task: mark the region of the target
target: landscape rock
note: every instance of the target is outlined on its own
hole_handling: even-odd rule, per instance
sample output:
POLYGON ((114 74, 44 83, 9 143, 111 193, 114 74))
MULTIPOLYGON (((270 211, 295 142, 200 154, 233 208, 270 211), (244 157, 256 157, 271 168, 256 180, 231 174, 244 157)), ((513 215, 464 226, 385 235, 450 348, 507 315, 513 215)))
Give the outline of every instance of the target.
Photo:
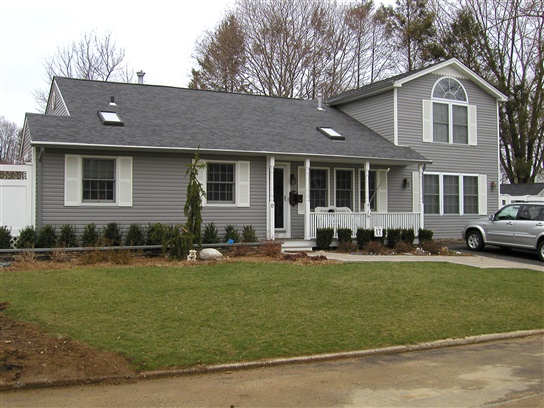
POLYGON ((222 258, 224 256, 218 250, 211 248, 206 248, 202 250, 201 250, 199 254, 199 258, 202 260, 217 260, 222 258))

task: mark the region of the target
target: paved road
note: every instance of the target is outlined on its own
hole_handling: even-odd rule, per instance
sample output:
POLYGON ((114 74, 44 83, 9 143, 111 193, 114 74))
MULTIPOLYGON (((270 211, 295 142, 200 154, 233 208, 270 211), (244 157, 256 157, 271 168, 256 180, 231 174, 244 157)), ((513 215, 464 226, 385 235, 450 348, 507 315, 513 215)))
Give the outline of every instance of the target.
POLYGON ((1 408, 16 407, 269 407, 502 407, 507 408, 544 407, 544 335, 529 337, 474 345, 336 361, 332 362, 264 368, 241 371, 139 381, 135 383, 116 385, 80 386, 58 389, 27 390, 0 394, 1 408))

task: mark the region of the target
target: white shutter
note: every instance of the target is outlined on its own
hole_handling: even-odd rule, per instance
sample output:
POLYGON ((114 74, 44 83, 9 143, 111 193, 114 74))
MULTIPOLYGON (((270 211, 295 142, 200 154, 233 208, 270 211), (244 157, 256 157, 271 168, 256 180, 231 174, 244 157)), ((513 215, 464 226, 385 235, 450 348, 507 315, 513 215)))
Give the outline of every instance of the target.
POLYGON ((479 214, 482 215, 487 215, 488 210, 487 207, 487 175, 479 175, 478 178, 478 198, 479 214))
POLYGON ((65 180, 64 203, 65 206, 78 206, 81 204, 82 192, 82 163, 81 156, 75 155, 65 155, 65 180))
POLYGON ((237 196, 236 201, 238 207, 250 207, 250 161, 239 161, 237 164, 237 173, 236 196, 237 196))
POLYGON ((418 213, 421 211, 420 204, 420 198, 421 188, 420 181, 419 172, 412 172, 412 210, 414 213, 418 213))
POLYGON ((477 107, 474 105, 469 105, 468 110, 468 141, 469 145, 473 145, 473 146, 477 145, 477 107))
POLYGON ((387 170, 377 170, 377 175, 378 179, 377 182, 379 186, 377 193, 377 212, 387 212, 388 205, 387 201, 388 197, 387 190, 387 170))
POLYGON ((132 206, 133 184, 132 157, 119 157, 117 160, 117 173, 118 197, 117 202, 118 206, 132 206))
MULTIPOLYGON (((199 168, 198 171, 197 175, 197 179, 200 183, 204 192, 207 192, 207 162, 203 160, 199 160, 199 164, 204 164, 203 168, 199 168)), ((206 205, 207 201, 206 197, 202 197, 202 206, 206 205)), ((193 162, 194 164, 194 159, 193 162)))
POLYGON ((423 142, 432 142, 432 129, 433 125, 432 114, 432 101, 428 100, 423 100, 422 110, 423 116, 423 142))
POLYGON ((306 201, 305 192, 305 167, 299 167, 298 170, 298 194, 299 194, 303 196, 303 201, 302 203, 298 203, 298 214, 304 214, 305 212, 305 199, 306 201))

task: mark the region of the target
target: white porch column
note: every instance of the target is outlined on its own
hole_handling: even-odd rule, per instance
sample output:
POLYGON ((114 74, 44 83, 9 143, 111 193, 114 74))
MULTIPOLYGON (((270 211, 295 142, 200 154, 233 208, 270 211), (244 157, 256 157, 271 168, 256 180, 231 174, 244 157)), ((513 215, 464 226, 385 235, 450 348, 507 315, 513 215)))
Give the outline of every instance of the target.
POLYGON ((309 240, 311 235, 310 230, 310 160, 306 158, 305 163, 305 175, 304 198, 304 239, 309 240))
POLYGON ((419 192, 420 210, 420 228, 424 230, 424 204, 423 199, 424 201, 423 185, 424 179, 423 175, 425 167, 425 165, 421 164, 418 167, 419 172, 420 186, 419 192))
POLYGON ((366 214, 365 227, 367 230, 370 226, 370 222, 371 210, 370 203, 369 184, 369 180, 370 162, 366 160, 365 165, 365 171, 364 175, 365 179, 365 186, 364 209, 364 213, 366 214))
POLYGON ((275 215, 274 192, 274 176, 275 158, 272 156, 268 157, 268 158, 269 178, 268 176, 269 191, 268 189, 269 197, 269 202, 267 208, 267 220, 268 230, 267 235, 269 240, 275 240, 275 215))

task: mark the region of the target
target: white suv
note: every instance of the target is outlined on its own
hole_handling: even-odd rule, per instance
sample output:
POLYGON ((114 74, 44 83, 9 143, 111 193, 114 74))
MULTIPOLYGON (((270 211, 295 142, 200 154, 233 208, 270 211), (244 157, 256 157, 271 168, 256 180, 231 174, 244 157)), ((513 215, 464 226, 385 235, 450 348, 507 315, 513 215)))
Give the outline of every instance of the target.
POLYGON ((503 248, 519 248, 537 250, 540 260, 544 261, 544 203, 532 203, 516 203, 507 205, 494 214, 482 219, 467 222, 463 228, 462 235, 466 242, 467 247, 471 250, 478 251, 482 249, 486 244, 499 246, 503 248))

